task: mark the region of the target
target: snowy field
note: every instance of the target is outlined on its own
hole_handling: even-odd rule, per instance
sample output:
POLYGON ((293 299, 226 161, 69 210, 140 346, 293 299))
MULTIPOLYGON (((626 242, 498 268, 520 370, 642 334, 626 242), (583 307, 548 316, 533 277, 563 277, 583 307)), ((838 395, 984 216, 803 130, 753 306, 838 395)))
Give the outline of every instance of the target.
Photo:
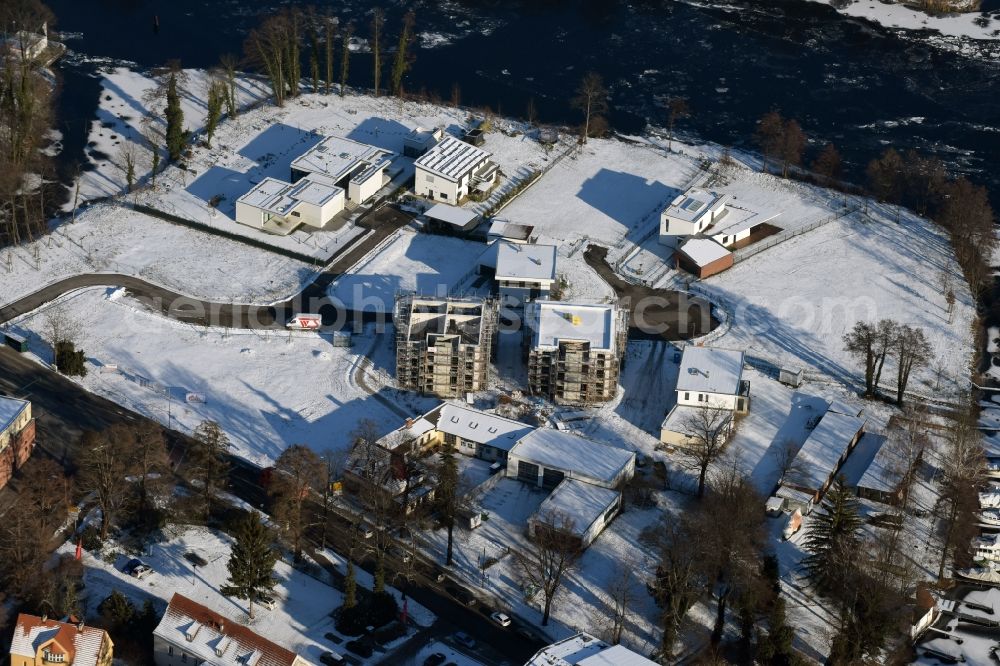
MULTIPOLYGON (((155 571, 140 582, 120 571, 132 556, 119 550, 105 549, 104 557, 96 557, 86 550, 83 558, 87 613, 96 616, 99 603, 115 590, 125 594, 139 609, 148 597, 153 599, 158 612, 162 612, 173 593, 177 592, 223 615, 239 625, 248 626, 280 645, 292 650, 313 664, 320 664, 319 657, 326 651, 343 651, 343 647, 325 638, 328 632, 337 633, 330 612, 343 602, 343 594, 331 586, 293 568, 283 560, 275 566, 275 577, 278 582, 273 595, 278 604, 272 611, 256 605, 254 620, 248 619, 246 601, 225 596, 218 590, 228 579, 227 563, 232 540, 228 535, 204 527, 167 527, 169 541, 152 545, 140 558, 155 571), (183 556, 187 553, 195 553, 209 563, 194 570, 183 556)), ((411 600, 408 608, 414 621, 422 626, 429 626, 435 619, 434 615, 411 600)), ((60 547, 59 553, 72 556, 76 546, 70 540, 60 547)), ((359 579, 359 585, 370 587, 370 583, 359 579)), ((400 599, 399 592, 388 589, 400 599)))
POLYGON ((75 222, 64 222, 50 234, 37 241, 0 250, 0 305, 4 305, 33 292, 54 281, 82 273, 120 273, 139 277, 194 298, 214 301, 265 304, 284 300, 297 293, 315 277, 314 268, 302 262, 151 217, 114 204, 104 203, 79 211, 75 222))
MULTIPOLYGON (((285 332, 248 332, 198 328, 140 310, 118 292, 97 288, 68 294, 56 304, 79 327, 78 346, 88 354, 89 373, 80 383, 87 389, 168 425, 188 432, 206 419, 218 422, 232 441, 233 452, 260 466, 269 465, 289 444, 304 443, 318 451, 346 449, 350 444, 349 434, 362 419, 373 419, 388 432, 401 418, 356 383, 359 360, 364 356, 372 358, 376 369, 368 371, 367 385, 384 393, 400 407, 415 414, 429 409, 428 401, 412 394, 398 394, 384 386, 384 369, 392 365, 391 335, 356 335, 353 348, 333 348, 328 340, 311 334, 291 335, 285 332), (187 402, 188 393, 203 395, 206 402, 187 402)), ((39 336, 45 329, 46 307, 15 320, 12 330, 29 334, 32 350, 45 360, 51 359, 50 348, 39 336)))
POLYGON ((417 233, 405 227, 382 246, 353 267, 350 273, 340 277, 331 286, 329 291, 331 298, 341 301, 348 307, 355 309, 391 311, 397 291, 413 291, 427 295, 443 295, 456 292, 456 288, 468 283, 474 277, 478 257, 487 250, 485 244, 444 236, 417 233))
MULTIPOLYGON (((973 303, 945 234, 930 222, 902 211, 900 224, 893 222, 893 212, 872 207, 870 221, 853 214, 770 248, 701 283, 697 291, 722 304, 733 317, 733 327, 712 344, 743 350, 783 366, 802 367, 847 384, 856 383, 864 371, 843 348, 843 336, 858 320, 871 321, 888 318, 923 329, 934 353, 929 367, 915 370, 908 389, 919 394, 949 396, 962 384, 973 353, 970 327, 974 314, 973 303), (950 321, 941 284, 946 273, 958 299, 950 321)), ((894 385, 894 368, 887 367, 886 385, 894 385)))

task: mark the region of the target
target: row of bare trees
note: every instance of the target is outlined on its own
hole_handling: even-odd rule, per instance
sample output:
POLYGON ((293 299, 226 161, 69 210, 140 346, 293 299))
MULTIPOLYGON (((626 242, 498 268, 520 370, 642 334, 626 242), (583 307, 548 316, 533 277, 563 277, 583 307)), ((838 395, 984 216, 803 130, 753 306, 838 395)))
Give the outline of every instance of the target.
MULTIPOLYGON (((303 49, 308 52, 308 73, 312 92, 331 94, 337 69, 335 41, 340 38, 339 95, 344 96, 350 70, 351 42, 355 29, 353 22, 342 26, 337 18, 327 13, 320 13, 314 6, 304 9, 289 7, 265 18, 257 28, 250 32, 244 44, 245 63, 265 73, 276 104, 282 107, 285 101, 300 94, 303 77, 303 49)), ((391 63, 389 92, 396 96, 404 96, 404 78, 414 59, 411 47, 414 39, 415 13, 410 9, 403 16, 395 51, 391 63)), ((374 7, 371 13, 369 46, 371 50, 374 94, 378 97, 383 91, 383 71, 385 67, 385 11, 380 7, 374 7)))
POLYGON ((879 394, 881 377, 887 359, 892 359, 896 366, 896 404, 902 405, 912 371, 927 366, 933 357, 933 351, 921 328, 913 327, 887 318, 874 322, 856 322, 855 326, 844 335, 845 349, 860 360, 864 367, 865 397, 875 397, 879 394))

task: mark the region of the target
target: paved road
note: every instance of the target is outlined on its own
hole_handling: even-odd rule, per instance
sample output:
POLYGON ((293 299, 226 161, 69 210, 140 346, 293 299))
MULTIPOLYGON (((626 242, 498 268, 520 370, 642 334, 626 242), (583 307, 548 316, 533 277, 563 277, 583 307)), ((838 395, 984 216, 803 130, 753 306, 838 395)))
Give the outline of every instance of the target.
POLYGON ((293 297, 275 305, 238 304, 213 302, 193 298, 134 276, 119 274, 82 274, 58 281, 0 308, 0 324, 38 308, 68 291, 94 286, 123 287, 148 308, 173 318, 193 324, 236 328, 281 329, 290 317, 299 312, 321 314, 325 325, 332 326, 345 323, 357 317, 373 317, 374 313, 359 315, 338 307, 325 294, 332 281, 347 271, 376 246, 411 220, 411 216, 389 206, 383 207, 365 216, 358 224, 371 230, 362 241, 339 254, 314 281, 293 297))

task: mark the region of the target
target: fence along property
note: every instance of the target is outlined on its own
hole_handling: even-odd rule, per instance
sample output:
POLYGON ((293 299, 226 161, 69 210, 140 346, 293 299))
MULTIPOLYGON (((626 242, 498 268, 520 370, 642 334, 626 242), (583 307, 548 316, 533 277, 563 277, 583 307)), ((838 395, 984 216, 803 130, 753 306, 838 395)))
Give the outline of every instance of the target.
POLYGON ((857 211, 857 207, 853 206, 844 210, 796 228, 783 231, 746 247, 736 250, 733 254, 733 262, 737 263, 785 241, 818 228, 849 215, 857 211))

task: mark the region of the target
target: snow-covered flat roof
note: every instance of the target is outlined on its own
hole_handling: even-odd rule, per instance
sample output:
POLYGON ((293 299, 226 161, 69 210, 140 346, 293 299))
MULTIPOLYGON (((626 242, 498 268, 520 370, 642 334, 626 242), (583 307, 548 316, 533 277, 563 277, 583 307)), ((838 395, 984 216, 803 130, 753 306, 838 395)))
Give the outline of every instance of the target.
POLYGON ((729 395, 738 395, 743 372, 745 355, 742 351, 710 347, 686 346, 683 352, 678 375, 677 391, 724 394, 729 395))
POLYGON ((703 408, 687 405, 683 405, 675 404, 669 411, 661 424, 661 430, 665 430, 680 433, 687 435, 693 435, 687 431, 691 429, 688 425, 692 420, 694 415, 703 408))
POLYGON ((499 241, 498 246, 496 273, 496 279, 537 280, 554 280, 556 273, 556 247, 552 245, 519 244, 499 241))
POLYGON ((465 440, 509 451, 517 441, 532 431, 533 427, 523 423, 485 412, 454 402, 447 402, 441 407, 436 424, 436 429, 447 434, 452 434, 465 440))
POLYGON ((271 177, 266 178, 241 197, 237 201, 277 215, 286 215, 297 205, 302 202, 318 206, 322 206, 344 191, 328 178, 311 174, 294 185, 271 177))
POLYGON ((656 666, 656 662, 651 661, 620 645, 613 646, 586 633, 580 633, 547 646, 538 651, 525 666, 656 666))
POLYGON ((311 174, 297 182, 288 193, 288 196, 296 200, 319 206, 325 205, 344 190, 336 185, 332 180, 319 174, 311 174))
POLYGON ((597 483, 613 484, 623 470, 634 462, 635 453, 593 441, 573 433, 550 428, 538 428, 520 439, 510 451, 510 456, 549 468, 571 473, 577 478, 592 479, 597 483))
POLYGON ((850 416, 828 411, 809 435, 796 456, 793 468, 786 477, 786 484, 800 488, 819 490, 836 469, 841 458, 854 438, 865 425, 866 419, 862 417, 850 416))
POLYGON ((29 404, 29 401, 6 397, 0 397, 0 432, 7 429, 20 414, 29 404))
POLYGON ((491 224, 488 230, 488 236, 493 237, 497 237, 519 241, 527 241, 534 229, 533 226, 518 224, 502 220, 494 220, 491 224))
POLYGON ((688 257, 698 266, 703 267, 732 253, 716 241, 710 238, 703 238, 695 237, 689 239, 680 246, 679 251, 688 257))
POLYGON ((561 341, 588 341, 593 349, 614 351, 615 329, 616 325, 615 306, 610 304, 578 304, 556 301, 537 301, 527 305, 526 314, 532 321, 533 338, 532 346, 536 348, 556 349, 561 341))
POLYGON ((728 195, 722 195, 698 188, 692 188, 676 197, 664 210, 664 214, 672 218, 692 222, 698 219, 721 204, 728 199, 728 195))
POLYGON ((426 153, 415 161, 415 166, 452 181, 457 181, 463 176, 467 175, 491 156, 489 152, 450 136, 446 136, 426 153))
POLYGON ((427 217, 461 228, 463 228, 475 221, 478 216, 477 212, 446 204, 438 203, 433 206, 424 213, 427 217))
POLYGON ((564 479, 541 504, 533 519, 544 521, 561 515, 573 520, 573 531, 578 535, 584 534, 594 522, 598 520, 618 499, 621 493, 616 490, 572 479, 564 479))
POLYGON ((291 169, 299 171, 322 174, 337 182, 361 167, 372 164, 391 153, 382 149, 341 137, 329 136, 291 162, 291 169))

